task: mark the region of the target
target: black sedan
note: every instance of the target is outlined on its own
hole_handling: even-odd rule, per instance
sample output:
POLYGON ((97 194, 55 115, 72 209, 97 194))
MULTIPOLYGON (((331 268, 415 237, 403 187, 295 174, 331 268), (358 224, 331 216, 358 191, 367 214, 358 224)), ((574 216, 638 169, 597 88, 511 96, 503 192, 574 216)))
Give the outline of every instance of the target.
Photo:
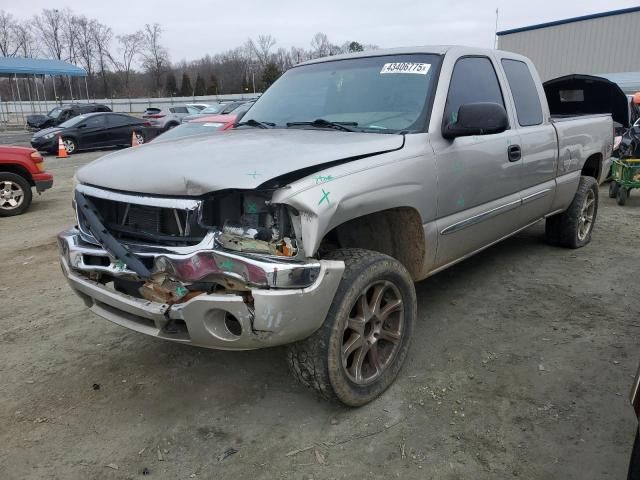
POLYGON ((147 139, 149 123, 143 120, 129 115, 114 113, 93 113, 75 117, 55 127, 44 129, 34 134, 31 140, 32 147, 38 150, 54 153, 58 152, 58 138, 61 137, 68 153, 72 154, 79 150, 119 146, 131 146, 133 131, 139 143, 143 143, 147 139))

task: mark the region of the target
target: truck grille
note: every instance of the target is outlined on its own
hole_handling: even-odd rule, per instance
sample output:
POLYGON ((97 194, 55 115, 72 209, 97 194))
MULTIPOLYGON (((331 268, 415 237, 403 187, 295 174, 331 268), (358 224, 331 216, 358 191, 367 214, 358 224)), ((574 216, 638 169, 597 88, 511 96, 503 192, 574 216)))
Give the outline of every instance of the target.
MULTIPOLYGON (((126 243, 127 241, 158 246, 186 246, 198 244, 204 237, 207 231, 198 224, 198 212, 175 208, 168 208, 128 203, 86 195, 95 206, 103 224, 114 237, 126 243)), ((79 211, 78 218, 80 228, 86 233, 90 233, 90 227, 79 211)))

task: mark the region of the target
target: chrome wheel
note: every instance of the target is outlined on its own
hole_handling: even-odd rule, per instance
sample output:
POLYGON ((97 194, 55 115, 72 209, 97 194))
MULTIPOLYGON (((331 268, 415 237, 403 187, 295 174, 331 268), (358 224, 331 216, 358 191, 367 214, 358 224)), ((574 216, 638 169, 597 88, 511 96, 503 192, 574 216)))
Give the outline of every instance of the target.
POLYGON ((355 383, 361 385, 369 384, 382 375, 386 368, 393 360, 401 344, 404 324, 404 307, 401 295, 397 287, 388 281, 377 281, 366 287, 360 294, 352 308, 344 330, 341 353, 343 369, 350 380, 355 383))
POLYGON ((72 154, 75 150, 76 146, 73 140, 69 139, 63 139, 63 143, 66 151, 68 154, 72 154))
POLYGON ((17 183, 7 180, 5 180, 0 182, 0 208, 7 210, 13 210, 19 208, 24 201, 24 191, 17 183))
POLYGON ((578 229, 577 234, 580 241, 585 240, 589 234, 592 228, 595 209, 596 204, 596 200, 594 191, 590 189, 587 193, 578 220, 578 229))
POLYGON ((141 144, 145 143, 144 142, 144 138, 142 134, 136 132, 135 135, 136 138, 138 143, 141 144))

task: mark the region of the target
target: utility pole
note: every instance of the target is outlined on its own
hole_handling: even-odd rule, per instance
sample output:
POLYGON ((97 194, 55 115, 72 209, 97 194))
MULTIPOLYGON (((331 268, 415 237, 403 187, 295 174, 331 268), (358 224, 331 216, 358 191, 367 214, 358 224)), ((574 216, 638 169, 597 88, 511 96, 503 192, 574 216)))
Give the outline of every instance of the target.
POLYGON ((494 41, 494 49, 497 49, 498 35, 497 37, 498 27, 498 21, 499 11, 497 7, 496 10, 495 24, 494 41))

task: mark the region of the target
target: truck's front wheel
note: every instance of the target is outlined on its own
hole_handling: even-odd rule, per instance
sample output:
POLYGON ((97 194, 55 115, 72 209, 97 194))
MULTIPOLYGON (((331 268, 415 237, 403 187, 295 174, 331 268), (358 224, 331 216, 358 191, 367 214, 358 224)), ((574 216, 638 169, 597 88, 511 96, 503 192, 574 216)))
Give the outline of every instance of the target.
POLYGON ((590 242, 593 228, 596 219, 598 206, 598 184, 594 178, 583 175, 580 179, 577 191, 571 204, 567 210, 559 214, 547 218, 545 228, 546 239, 549 243, 571 248, 581 248, 590 242))
POLYGON ((288 360, 294 376, 303 384, 316 390, 326 398, 337 399, 350 406, 361 406, 378 397, 395 379, 405 360, 417 315, 417 305, 414 285, 409 273, 401 263, 389 256, 361 249, 340 249, 325 258, 345 261, 345 270, 339 287, 324 324, 310 337, 288 347, 288 360))

